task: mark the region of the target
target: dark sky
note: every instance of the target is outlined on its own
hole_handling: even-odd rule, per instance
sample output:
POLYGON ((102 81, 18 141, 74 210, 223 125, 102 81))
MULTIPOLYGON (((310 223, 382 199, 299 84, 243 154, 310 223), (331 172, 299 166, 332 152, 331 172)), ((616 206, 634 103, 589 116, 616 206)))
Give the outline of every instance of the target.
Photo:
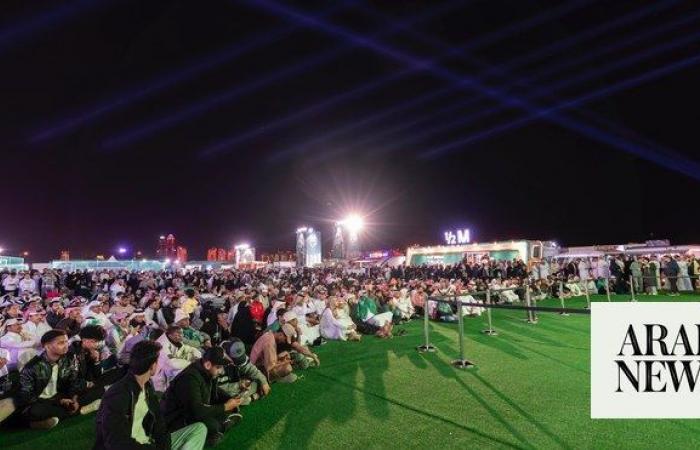
POLYGON ((446 227, 469 226, 476 241, 518 238, 556 239, 563 244, 619 243, 664 237, 678 243, 700 242, 697 218, 700 172, 696 170, 700 61, 689 60, 700 53, 700 4, 696 2, 523 1, 348 1, 344 2, 236 1, 4 1, 0 7, 2 219, 0 223, 0 245, 13 255, 28 249, 34 262, 54 258, 65 247, 76 257, 107 253, 121 245, 152 254, 158 235, 173 232, 196 259, 211 245, 226 246, 245 240, 262 249, 292 249, 294 228, 305 223, 321 228, 328 239, 331 221, 352 210, 368 214, 367 247, 438 243, 446 227), (592 94, 596 95, 567 109, 563 103, 592 94), (548 109, 550 113, 525 122, 522 117, 548 109))

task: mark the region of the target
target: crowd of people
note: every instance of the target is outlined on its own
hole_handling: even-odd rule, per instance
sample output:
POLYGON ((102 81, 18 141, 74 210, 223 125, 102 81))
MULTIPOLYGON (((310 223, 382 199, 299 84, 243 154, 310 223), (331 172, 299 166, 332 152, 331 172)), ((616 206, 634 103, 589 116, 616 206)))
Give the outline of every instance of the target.
POLYGON ((602 292, 608 288, 620 293, 631 288, 654 295, 662 287, 674 292, 695 289, 700 266, 695 258, 669 256, 662 258, 620 258, 542 262, 529 266, 521 261, 467 260, 452 266, 378 267, 358 271, 346 268, 226 270, 139 272, 117 271, 2 271, 0 281, 0 421, 46 430, 71 417, 97 412, 95 449, 167 448, 192 449, 215 444, 241 419, 241 408, 270 394, 273 383, 295 383, 298 372, 321 364, 315 349, 329 340, 359 341, 368 334, 385 340, 406 331, 395 326, 425 314, 436 320, 457 321, 457 314, 477 316, 483 312, 484 291, 491 289, 493 302, 516 302, 524 300, 527 289, 534 300, 602 292), (437 297, 460 300, 469 306, 431 300, 437 297))

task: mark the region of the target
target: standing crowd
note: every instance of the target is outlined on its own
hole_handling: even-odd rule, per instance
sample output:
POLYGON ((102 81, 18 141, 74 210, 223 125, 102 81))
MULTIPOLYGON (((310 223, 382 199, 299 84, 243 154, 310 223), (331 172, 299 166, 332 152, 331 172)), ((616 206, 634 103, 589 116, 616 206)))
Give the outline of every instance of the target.
POLYGON ((394 327, 426 313, 435 320, 457 321, 457 314, 480 316, 486 288, 493 290, 492 302, 515 302, 523 300, 528 287, 535 301, 549 297, 581 295, 584 289, 600 294, 600 280, 613 280, 615 293, 631 285, 638 292, 654 293, 666 286, 672 293, 697 288, 698 260, 672 257, 599 260, 546 261, 528 268, 522 261, 465 261, 454 266, 378 267, 359 271, 340 268, 137 272, 121 271, 3 271, 0 278, 0 422, 46 430, 74 416, 97 412, 95 449, 197 449, 218 443, 227 431, 242 419, 241 408, 270 394, 273 383, 295 383, 299 371, 321 365, 315 349, 329 340, 361 341, 363 334, 385 339, 405 333, 394 327), (473 304, 469 307, 429 300, 437 296, 473 304))

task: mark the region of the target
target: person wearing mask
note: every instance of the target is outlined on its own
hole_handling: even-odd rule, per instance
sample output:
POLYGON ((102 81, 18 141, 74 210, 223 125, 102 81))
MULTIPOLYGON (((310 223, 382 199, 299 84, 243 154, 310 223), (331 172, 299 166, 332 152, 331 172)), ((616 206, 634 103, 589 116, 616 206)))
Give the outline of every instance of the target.
POLYGON ((144 449, 201 450, 206 442, 207 427, 202 423, 196 422, 168 433, 164 416, 161 412, 158 398, 151 381, 158 369, 158 361, 161 348, 159 343, 152 341, 140 341, 132 348, 133 361, 127 374, 108 389, 103 398, 96 420, 96 441, 92 450, 131 450, 144 449))
POLYGON ((207 445, 213 446, 219 443, 227 430, 241 419, 238 409, 242 399, 230 396, 217 387, 217 378, 224 374, 224 368, 229 362, 225 356, 224 350, 220 347, 213 347, 206 350, 203 356, 183 370, 172 380, 165 393, 161 406, 169 430, 173 431, 197 422, 203 422, 207 429, 207 445))

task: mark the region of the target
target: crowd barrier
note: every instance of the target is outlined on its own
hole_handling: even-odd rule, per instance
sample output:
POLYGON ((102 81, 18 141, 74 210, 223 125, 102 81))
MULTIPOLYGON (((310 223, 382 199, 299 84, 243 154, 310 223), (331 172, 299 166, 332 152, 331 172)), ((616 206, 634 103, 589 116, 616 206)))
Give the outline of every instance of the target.
MULTIPOLYGON (((457 306, 457 312, 459 332, 459 358, 451 362, 454 366, 460 368, 472 368, 475 364, 465 358, 463 308, 468 307, 484 308, 486 310, 488 327, 481 332, 491 336, 499 335, 493 326, 491 309, 500 309, 520 310, 526 313, 525 321, 531 324, 538 324, 537 312, 559 313, 562 317, 571 314, 590 314, 591 298, 586 285, 582 290, 586 298, 586 305, 583 309, 567 308, 564 297, 564 279, 559 279, 559 290, 560 308, 537 306, 532 297, 531 289, 528 283, 524 283, 525 287, 525 306, 510 304, 497 304, 492 302, 492 295, 504 291, 513 291, 519 287, 511 287, 499 289, 490 289, 467 293, 472 296, 485 296, 485 302, 466 302, 459 300, 456 294, 450 298, 440 297, 428 297, 424 310, 423 318, 424 322, 424 343, 416 348, 421 352, 434 352, 438 349, 430 342, 429 325, 428 302, 445 303, 457 306)), ((666 276, 662 277, 650 276, 637 276, 631 275, 628 280, 621 280, 629 286, 631 297, 630 301, 637 302, 636 296, 644 286, 644 279, 653 279, 654 283, 648 283, 658 289, 665 283, 670 283, 672 292, 677 290, 671 281, 688 280, 693 291, 695 286, 692 280, 697 280, 699 276, 666 276)), ((610 280, 615 278, 605 277, 605 289, 608 302, 611 302, 610 280)))

